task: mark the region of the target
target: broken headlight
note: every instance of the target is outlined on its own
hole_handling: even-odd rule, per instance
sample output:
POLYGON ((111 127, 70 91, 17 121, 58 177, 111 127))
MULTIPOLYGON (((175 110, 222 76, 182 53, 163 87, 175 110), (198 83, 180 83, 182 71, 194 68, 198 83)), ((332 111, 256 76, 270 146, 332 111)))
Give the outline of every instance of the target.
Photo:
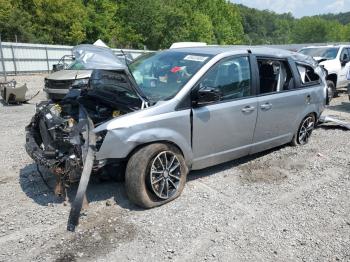
POLYGON ((96 134, 96 147, 97 151, 99 151, 105 138, 107 134, 107 130, 104 130, 96 134))
POLYGON ((87 86, 89 81, 89 78, 85 78, 83 79, 77 79, 73 82, 72 87, 74 89, 80 89, 87 86))

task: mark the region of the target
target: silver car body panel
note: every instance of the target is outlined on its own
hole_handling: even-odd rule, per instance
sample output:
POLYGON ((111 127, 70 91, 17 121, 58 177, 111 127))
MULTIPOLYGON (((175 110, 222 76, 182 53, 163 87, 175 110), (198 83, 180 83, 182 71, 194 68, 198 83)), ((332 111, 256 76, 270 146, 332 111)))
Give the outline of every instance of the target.
POLYGON ((210 166, 249 154, 251 149, 257 115, 257 97, 232 101, 205 106, 193 109, 193 151, 194 153, 193 168, 198 169, 210 166), (243 112, 242 109, 249 106, 254 110, 250 112, 243 112))
POLYGON ((249 49, 255 55, 267 55, 274 57, 287 58, 316 67, 315 61, 307 56, 287 51, 266 48, 240 47, 201 47, 189 49, 185 48, 174 49, 170 51, 195 52, 213 54, 213 58, 198 71, 172 100, 159 102, 150 107, 116 118, 97 127, 93 132, 98 133, 107 130, 107 134, 100 149, 95 155, 98 160, 110 158, 126 158, 138 147, 147 143, 160 142, 169 142, 178 146, 182 152, 188 166, 192 169, 200 169, 224 162, 290 142, 302 119, 309 113, 315 113, 318 118, 324 109, 326 88, 325 79, 320 68, 316 69, 322 79, 319 84, 304 88, 262 96, 258 96, 226 102, 222 102, 197 108, 188 108, 176 110, 179 103, 186 98, 204 74, 215 64, 223 58, 235 55, 247 55, 249 49), (240 110, 247 105, 254 107, 253 111, 247 114, 240 110), (265 111, 260 106, 269 101, 272 105, 271 110, 265 111))

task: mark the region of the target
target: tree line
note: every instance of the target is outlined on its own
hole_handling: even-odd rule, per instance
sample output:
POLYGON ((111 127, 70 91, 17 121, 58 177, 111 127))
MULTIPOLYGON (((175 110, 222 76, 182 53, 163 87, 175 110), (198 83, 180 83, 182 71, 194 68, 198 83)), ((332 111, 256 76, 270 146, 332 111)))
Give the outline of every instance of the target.
POLYGON ((21 42, 76 45, 82 43, 91 43, 100 38, 112 47, 127 48, 146 48, 154 50, 168 48, 173 42, 186 41, 199 41, 211 44, 221 44, 225 45, 238 44, 282 44, 350 41, 350 13, 337 15, 330 15, 307 17, 296 19, 290 13, 282 14, 277 14, 271 11, 262 11, 235 4, 225 0, 85 0, 0 0, 0 32, 3 41, 14 41, 15 37, 21 42))

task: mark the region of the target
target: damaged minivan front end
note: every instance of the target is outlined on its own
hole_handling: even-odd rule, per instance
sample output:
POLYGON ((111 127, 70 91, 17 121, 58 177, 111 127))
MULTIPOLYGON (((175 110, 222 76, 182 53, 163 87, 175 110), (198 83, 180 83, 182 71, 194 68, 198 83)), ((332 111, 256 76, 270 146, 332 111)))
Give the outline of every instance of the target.
POLYGON ((66 188, 72 183, 79 182, 79 187, 74 203, 73 201, 68 229, 73 231, 78 222, 79 215, 91 173, 102 175, 109 174, 108 168, 114 168, 120 164, 118 160, 108 159, 96 160, 95 154, 100 148, 108 131, 103 129, 95 134, 94 129, 111 120, 121 116, 144 108, 148 104, 133 88, 126 70, 93 70, 88 89, 71 91, 69 95, 59 103, 48 101, 39 103, 36 108, 36 112, 26 129, 26 151, 36 163, 49 169, 56 177, 55 195, 62 195, 66 192, 66 188))
MULTIPOLYGON (((57 176, 60 186, 62 181, 67 184, 79 181, 89 145, 88 140, 88 133, 93 129, 110 120, 129 113, 139 110, 144 107, 146 102, 131 87, 131 83, 125 70, 94 70, 87 90, 78 91, 74 95, 74 91, 59 103, 54 103, 50 101, 41 102, 36 108, 36 112, 30 123, 26 128, 26 149, 28 153, 36 162, 52 171, 57 176)), ((103 130, 96 135, 96 147, 98 150, 102 143, 107 131, 103 130)), ((93 171, 98 171, 106 165, 111 164, 103 160, 97 161, 95 160, 93 164, 93 171)), ((57 193, 62 194, 62 188, 57 188, 57 193)))

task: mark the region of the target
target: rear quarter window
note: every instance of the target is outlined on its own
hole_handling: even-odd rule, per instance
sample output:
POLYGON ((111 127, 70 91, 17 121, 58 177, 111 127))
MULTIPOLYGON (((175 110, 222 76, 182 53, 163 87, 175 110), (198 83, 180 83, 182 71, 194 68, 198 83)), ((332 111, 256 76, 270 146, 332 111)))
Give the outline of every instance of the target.
POLYGON ((311 66, 297 64, 297 68, 303 85, 312 85, 320 83, 320 77, 311 66))

